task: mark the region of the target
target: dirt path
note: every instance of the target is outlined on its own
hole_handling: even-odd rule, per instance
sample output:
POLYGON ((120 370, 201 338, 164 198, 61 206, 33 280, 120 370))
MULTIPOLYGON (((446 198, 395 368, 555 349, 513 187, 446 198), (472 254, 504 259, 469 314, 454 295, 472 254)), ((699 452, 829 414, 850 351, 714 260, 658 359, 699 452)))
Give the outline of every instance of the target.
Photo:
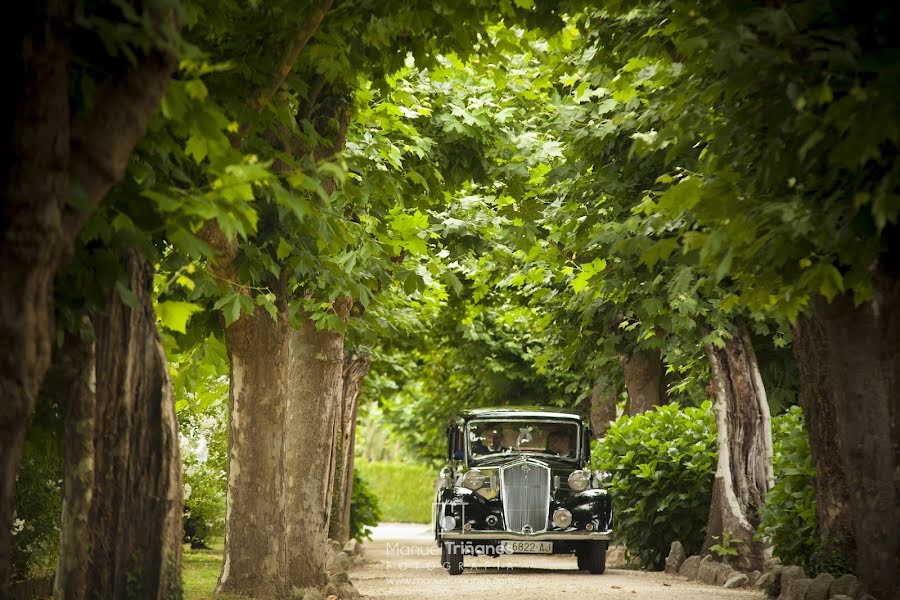
POLYGON ((493 559, 487 557, 467 558, 464 574, 452 578, 440 566, 439 549, 433 544, 429 526, 405 524, 385 524, 376 528, 372 541, 365 545, 365 562, 351 571, 350 576, 359 592, 369 598, 389 598, 393 600, 442 600, 497 600, 512 598, 516 600, 542 600, 566 594, 569 598, 667 600, 762 600, 765 594, 755 590, 731 590, 688 582, 682 578, 663 574, 628 570, 610 569, 603 575, 591 575, 577 570, 574 557, 514 555, 493 559))

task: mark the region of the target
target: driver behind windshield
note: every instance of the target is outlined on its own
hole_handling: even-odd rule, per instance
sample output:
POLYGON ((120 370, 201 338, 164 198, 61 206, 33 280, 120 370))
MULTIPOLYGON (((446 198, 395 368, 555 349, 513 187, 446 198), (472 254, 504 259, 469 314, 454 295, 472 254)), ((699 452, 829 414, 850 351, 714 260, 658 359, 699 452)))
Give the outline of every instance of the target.
POLYGON ((484 455, 501 452, 507 449, 502 446, 502 435, 498 430, 493 430, 486 433, 482 438, 475 442, 472 449, 473 453, 480 455, 484 455))
POLYGON ((547 448, 544 452, 563 458, 574 458, 570 436, 562 432, 556 431, 550 433, 547 438, 547 448))

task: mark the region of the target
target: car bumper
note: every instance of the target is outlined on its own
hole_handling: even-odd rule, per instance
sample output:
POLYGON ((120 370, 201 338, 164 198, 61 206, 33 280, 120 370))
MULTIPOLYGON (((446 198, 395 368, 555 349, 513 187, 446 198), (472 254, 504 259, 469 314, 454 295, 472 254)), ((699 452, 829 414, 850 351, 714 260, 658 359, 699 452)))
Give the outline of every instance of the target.
POLYGON ((532 534, 522 534, 504 531, 482 531, 465 532, 453 531, 442 531, 438 534, 442 540, 461 540, 470 541, 485 540, 508 541, 607 541, 612 539, 612 531, 587 531, 557 532, 547 532, 532 534))

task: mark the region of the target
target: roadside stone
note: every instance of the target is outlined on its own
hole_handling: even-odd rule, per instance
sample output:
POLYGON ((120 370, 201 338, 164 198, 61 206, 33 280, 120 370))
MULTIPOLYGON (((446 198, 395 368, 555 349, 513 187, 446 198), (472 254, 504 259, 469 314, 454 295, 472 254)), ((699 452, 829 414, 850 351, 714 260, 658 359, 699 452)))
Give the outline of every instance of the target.
POLYGON ((727 581, 730 578, 736 573, 734 569, 729 565, 724 563, 720 563, 716 577, 715 585, 724 585, 727 581))
POLYGON ((328 545, 328 549, 334 554, 341 552, 343 548, 342 544, 338 541, 333 539, 329 539, 327 543, 328 545))
POLYGON ((780 571, 772 570, 764 573, 759 576, 754 584, 756 588, 764 590, 768 590, 769 588, 780 574, 780 571))
POLYGON ((684 561, 679 570, 679 575, 683 576, 691 580, 696 580, 698 576, 698 571, 701 560, 700 556, 695 555, 689 557, 684 561))
POLYGON ((835 580, 833 576, 827 573, 821 573, 815 577, 810 585, 806 598, 808 600, 828 600, 830 587, 835 580))
POLYGON ((350 558, 345 552, 339 552, 327 563, 326 568, 329 574, 333 574, 348 571, 350 564, 350 558))
POLYGON ((329 578, 329 582, 335 584, 339 589, 341 585, 350 583, 349 577, 346 572, 339 572, 334 574, 329 578))
POLYGON ((677 574, 680 568, 686 559, 685 551, 682 545, 678 540, 671 543, 669 554, 665 562, 665 573, 677 574))
POLYGON ((780 583, 781 594, 779 596, 779 600, 787 600, 788 598, 787 592, 789 591, 792 583, 796 580, 808 578, 805 572, 800 566, 787 566, 782 568, 781 572, 780 583))
POLYGON ((830 596, 831 600, 856 600, 852 597, 844 594, 839 594, 837 595, 830 596))
POLYGON ((339 593, 338 588, 336 584, 329 581, 326 585, 324 591, 326 598, 332 596, 337 597, 339 593))
MULTIPOLYGON (((805 600, 810 586, 813 580, 806 578, 793 580, 789 585, 787 592, 787 600, 805 600)), ((782 588, 782 589, 784 593, 784 588, 782 588)))
POLYGON ((347 553, 350 557, 356 556, 359 552, 359 543, 354 539, 350 539, 343 547, 343 551, 347 553))
POLYGON ((355 600, 361 597, 361 595, 353 586, 349 584, 343 584, 338 586, 338 596, 343 600, 355 600))
POLYGON ((626 568, 626 563, 624 551, 624 547, 620 545, 612 545, 607 551, 606 563, 608 568, 626 568))
POLYGON ((755 585, 759 578, 761 574, 759 570, 755 570, 747 573, 748 579, 748 585, 755 585))
POLYGON ((829 593, 831 598, 835 598, 840 595, 844 595, 854 599, 862 595, 862 587, 856 576, 850 574, 846 574, 835 579, 831 586, 829 593))
POLYGON ((744 587, 748 585, 750 581, 749 575, 742 573, 736 572, 724 583, 724 588, 728 589, 732 589, 744 587))
POLYGON ((720 563, 716 563, 710 556, 706 556, 700 563, 698 571, 698 580, 703 583, 710 585, 715 585, 720 563))

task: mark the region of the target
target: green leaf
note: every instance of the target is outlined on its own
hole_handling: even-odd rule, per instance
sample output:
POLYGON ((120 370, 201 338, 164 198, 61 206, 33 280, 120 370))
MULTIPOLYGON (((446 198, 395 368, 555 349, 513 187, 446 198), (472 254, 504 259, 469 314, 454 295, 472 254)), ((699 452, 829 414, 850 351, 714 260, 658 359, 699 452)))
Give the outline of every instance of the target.
POLYGON ((279 260, 283 260, 289 256, 290 256, 293 250, 293 248, 283 237, 279 239, 278 248, 277 246, 276 255, 279 260))
POLYGON ((156 307, 157 316, 160 322, 168 329, 181 333, 186 333, 186 327, 191 317, 194 313, 202 311, 203 307, 195 303, 176 301, 164 301, 158 303, 156 307))

